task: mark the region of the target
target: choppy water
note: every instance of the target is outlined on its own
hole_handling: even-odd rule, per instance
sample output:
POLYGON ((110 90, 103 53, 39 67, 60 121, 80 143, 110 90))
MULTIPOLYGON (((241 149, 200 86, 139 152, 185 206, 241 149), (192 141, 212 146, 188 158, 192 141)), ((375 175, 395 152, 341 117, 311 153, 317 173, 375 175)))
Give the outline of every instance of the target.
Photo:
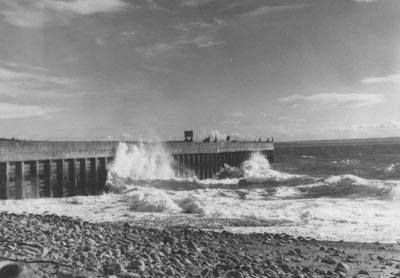
POLYGON ((396 242, 400 240, 400 144, 344 146, 314 146, 278 147, 275 151, 275 162, 272 166, 261 154, 255 153, 238 168, 227 166, 213 179, 199 181, 196 177, 184 180, 175 178, 172 165, 173 160, 161 147, 129 146, 121 142, 114 165, 109 166, 109 188, 123 197, 124 202, 128 203, 131 211, 135 211, 141 219, 154 219, 155 214, 161 226, 175 222, 179 218, 179 223, 204 228, 226 229, 237 232, 280 232, 323 239, 374 242, 396 242))

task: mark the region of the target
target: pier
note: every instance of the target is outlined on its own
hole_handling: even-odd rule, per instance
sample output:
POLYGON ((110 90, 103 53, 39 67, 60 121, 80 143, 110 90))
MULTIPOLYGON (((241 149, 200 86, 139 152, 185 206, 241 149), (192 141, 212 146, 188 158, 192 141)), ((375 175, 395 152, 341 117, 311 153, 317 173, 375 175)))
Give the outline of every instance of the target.
MULTIPOLYGON (((90 142, 78 141, 58 142, 36 141, 0 141, 0 199, 15 199, 57 197, 66 197, 80 195, 96 195, 105 191, 107 175, 107 164, 113 161, 119 142, 105 141, 90 142)), ((163 146, 174 158, 174 169, 177 177, 188 177, 192 172, 200 179, 210 178, 214 175, 226 164, 237 167, 250 156, 252 152, 259 152, 266 156, 272 164, 274 156, 274 146, 272 142, 216 142, 208 143, 175 141, 177 142, 162 142, 163 146)), ((138 144, 132 141, 127 144, 138 144)))

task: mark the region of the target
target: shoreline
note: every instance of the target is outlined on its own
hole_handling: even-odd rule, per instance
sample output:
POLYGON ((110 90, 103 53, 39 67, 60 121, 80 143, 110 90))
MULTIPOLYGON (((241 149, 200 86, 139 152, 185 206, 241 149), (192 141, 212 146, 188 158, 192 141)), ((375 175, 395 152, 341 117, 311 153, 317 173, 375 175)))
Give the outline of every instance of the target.
MULTIPOLYGON (((366 206, 357 209, 354 215, 360 215, 360 219, 355 219, 342 212, 352 208, 340 199, 326 199, 272 200, 267 202, 262 211, 257 211, 259 204, 250 200, 240 211, 235 205, 237 201, 226 203, 227 199, 212 199, 213 203, 208 200, 199 207, 209 211, 202 212, 186 213, 182 211, 169 211, 167 206, 163 203, 165 199, 161 198, 159 202, 150 198, 146 202, 148 211, 138 211, 132 208, 133 199, 128 195, 111 193, 94 196, 77 196, 65 198, 52 198, 13 200, 0 200, 0 211, 6 211, 10 213, 56 214, 60 216, 77 217, 85 221, 96 223, 113 222, 121 222, 143 227, 150 227, 155 228, 175 226, 189 226, 196 228, 217 231, 226 230, 233 233, 284 233, 294 236, 312 237, 318 240, 366 242, 372 243, 376 241, 384 243, 395 243, 399 241, 397 223, 394 209, 391 204, 377 201, 372 206, 379 209, 363 210, 366 206), (369 221, 375 214, 385 210, 389 212, 384 216, 387 218, 377 221, 369 221), (324 214, 322 210, 329 211, 328 215, 324 214), (159 206, 163 210, 158 212, 159 206), (309 216, 312 221, 307 221, 309 216), (358 221, 355 225, 352 221, 358 221), (393 224, 385 226, 385 223, 393 224), (151 212, 152 208, 157 209, 151 212)), ((175 203, 179 203, 185 196, 167 195, 175 203)))
POLYGON ((395 244, 319 241, 309 238, 295 237, 284 234, 255 233, 251 234, 236 234, 224 231, 219 232, 183 227, 167 227, 159 229, 140 227, 121 222, 117 223, 92 223, 75 218, 50 214, 24 214, 10 213, 2 211, 0 215, 0 222, 2 229, 0 233, 0 260, 9 259, 32 262, 25 264, 30 277, 250 277, 400 277, 400 244, 395 244))

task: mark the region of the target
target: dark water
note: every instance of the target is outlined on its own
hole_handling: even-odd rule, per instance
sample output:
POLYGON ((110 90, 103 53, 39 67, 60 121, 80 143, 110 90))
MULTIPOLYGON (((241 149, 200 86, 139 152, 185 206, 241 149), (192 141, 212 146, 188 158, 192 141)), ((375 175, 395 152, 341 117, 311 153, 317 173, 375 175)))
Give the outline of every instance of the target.
MULTIPOLYGON (((361 241, 379 241, 394 242, 399 239, 400 221, 400 150, 400 144, 385 144, 282 146, 275 147, 275 163, 271 165, 261 154, 255 154, 238 169, 227 165, 215 178, 201 182, 195 178, 183 180, 175 178, 173 172, 168 171, 167 162, 147 168, 154 170, 154 174, 147 170, 145 178, 139 178, 137 160, 142 165, 151 164, 151 157, 158 154, 151 150, 127 150, 115 159, 120 162, 118 167, 110 167, 113 178, 109 182, 111 187, 125 188, 126 200, 132 203, 132 209, 139 212, 161 213, 171 220, 186 214, 202 218, 203 225, 207 221, 211 223, 207 227, 223 219, 235 220, 247 224, 242 227, 224 227, 238 232, 259 231, 260 227, 269 232, 285 232, 324 239, 337 239, 361 241), (160 178, 160 171, 166 174, 160 178)), ((188 217, 188 221, 193 223, 193 218, 188 217)), ((159 157, 167 157, 164 153, 159 157)))
POLYGON ((380 179, 384 180, 393 179, 400 179, 400 144, 377 144, 373 145, 359 145, 315 146, 279 147, 275 148, 275 161, 274 168, 286 172, 303 174, 318 177, 325 177, 329 175, 340 175, 349 174, 368 179, 380 179))

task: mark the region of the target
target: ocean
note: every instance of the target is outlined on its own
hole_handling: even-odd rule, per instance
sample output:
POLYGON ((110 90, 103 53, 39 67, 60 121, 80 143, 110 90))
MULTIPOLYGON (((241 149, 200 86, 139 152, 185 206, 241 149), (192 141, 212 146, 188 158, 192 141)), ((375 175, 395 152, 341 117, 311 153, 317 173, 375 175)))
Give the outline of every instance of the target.
POLYGON ((275 147, 275 162, 271 165, 261 153, 255 153, 239 167, 226 166, 212 179, 199 180, 192 174, 188 179, 176 178, 172 157, 160 146, 149 148, 143 145, 135 146, 120 142, 115 161, 108 166, 108 186, 111 192, 109 196, 118 196, 111 206, 120 206, 125 209, 119 209, 115 219, 121 214, 125 216, 124 221, 153 227, 180 226, 190 226, 203 229, 222 230, 238 233, 264 232, 273 233, 282 233, 324 240, 338 240, 362 242, 381 242, 394 243, 400 241, 400 144, 381 143, 312 145, 281 144, 275 147))

